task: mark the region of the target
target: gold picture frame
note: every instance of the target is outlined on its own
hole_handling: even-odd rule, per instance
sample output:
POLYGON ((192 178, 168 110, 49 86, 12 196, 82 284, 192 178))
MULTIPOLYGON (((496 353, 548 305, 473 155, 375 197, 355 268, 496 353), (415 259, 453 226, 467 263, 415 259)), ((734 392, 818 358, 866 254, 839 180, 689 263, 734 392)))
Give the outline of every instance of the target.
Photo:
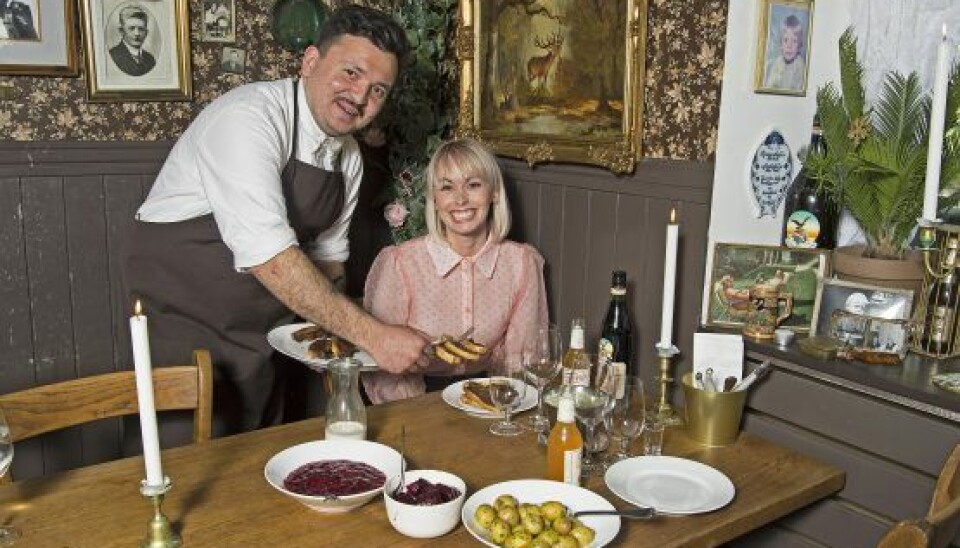
POLYGON ((583 2, 582 10, 601 11, 582 18, 576 2, 541 1, 527 9, 510 9, 506 2, 485 2, 481 0, 460 0, 460 17, 456 47, 461 69, 461 79, 458 136, 475 138, 491 147, 498 154, 524 159, 531 167, 542 162, 575 162, 602 166, 616 173, 632 173, 641 154, 646 31, 646 0, 613 0, 602 2, 583 2))
POLYGON ((9 2, 0 2, 0 50, 0 75, 73 77, 79 74, 78 50, 75 33, 76 13, 73 0, 13 0, 9 2))
POLYGON ((188 0, 80 0, 86 55, 87 96, 90 102, 145 101, 184 101, 192 99, 188 0))
POLYGON ((755 92, 762 93, 802 96, 806 95, 809 71, 808 63, 814 4, 814 0, 761 0, 758 34, 758 43, 755 72, 755 92))

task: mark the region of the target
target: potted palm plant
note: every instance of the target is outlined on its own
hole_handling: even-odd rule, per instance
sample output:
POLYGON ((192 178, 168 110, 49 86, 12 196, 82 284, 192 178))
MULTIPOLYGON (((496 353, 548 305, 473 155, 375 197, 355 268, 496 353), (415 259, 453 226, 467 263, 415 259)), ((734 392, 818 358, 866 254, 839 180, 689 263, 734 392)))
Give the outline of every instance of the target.
MULTIPOLYGON (((840 67, 840 88, 830 82, 818 90, 817 101, 826 148, 823 153, 807 155, 806 164, 842 209, 846 209, 860 225, 866 240, 865 245, 837 249, 834 254, 834 267, 840 276, 878 285, 918 288, 924 273, 915 253, 910 253, 911 235, 921 215, 929 133, 930 100, 921 87, 916 73, 905 76, 895 72, 888 73, 872 107, 867 106, 863 84, 864 68, 857 58, 856 39, 848 28, 839 41, 840 67)), ((960 105, 959 73, 954 69, 948 90, 945 143, 942 159, 939 208, 943 211, 955 205, 960 194, 953 192, 960 184, 960 127, 957 110, 960 105)))

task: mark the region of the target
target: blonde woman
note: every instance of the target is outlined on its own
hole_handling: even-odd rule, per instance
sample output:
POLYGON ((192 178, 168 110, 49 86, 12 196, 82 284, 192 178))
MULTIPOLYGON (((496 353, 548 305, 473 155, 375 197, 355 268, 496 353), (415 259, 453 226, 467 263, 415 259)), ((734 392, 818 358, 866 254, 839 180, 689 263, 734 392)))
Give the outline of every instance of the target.
POLYGON ((508 358, 518 356, 528 335, 547 325, 547 309, 543 275, 543 259, 533 247, 505 239, 512 223, 501 171, 493 155, 475 140, 463 139, 442 144, 432 158, 426 173, 426 220, 429 234, 383 250, 373 263, 365 286, 365 308, 384 322, 409 326, 434 339, 444 334, 458 335, 472 328, 473 339, 489 347, 488 358, 477 361, 465 360, 456 367, 438 359, 431 360, 424 371, 396 375, 384 372, 365 375, 362 383, 371 402, 378 403, 412 397, 443 388, 466 377, 477 377, 487 372, 496 374, 508 358))

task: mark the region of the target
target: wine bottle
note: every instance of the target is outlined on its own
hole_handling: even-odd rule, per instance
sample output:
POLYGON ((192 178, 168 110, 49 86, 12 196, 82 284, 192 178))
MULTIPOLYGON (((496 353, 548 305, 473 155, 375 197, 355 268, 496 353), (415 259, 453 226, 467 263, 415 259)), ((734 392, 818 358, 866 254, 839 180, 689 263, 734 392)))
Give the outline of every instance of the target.
POLYGON ((935 281, 930 290, 926 314, 926 325, 924 332, 923 348, 934 354, 942 355, 950 352, 956 335, 957 323, 956 309, 958 298, 958 271, 954 268, 944 277, 935 281))
POLYGON ((598 374, 606 375, 604 385, 617 399, 622 397, 625 385, 625 376, 636 376, 632 362, 632 325, 629 317, 626 298, 627 280, 626 271, 618 270, 613 272, 610 293, 610 301, 598 345, 597 360, 598 374))
POLYGON ((583 444, 583 440, 575 421, 575 410, 573 397, 565 395, 559 399, 557 421, 550 433, 547 442, 547 468, 546 479, 579 485, 583 444))
MULTIPOLYGON (((815 175, 804 163, 787 192, 784 209, 782 233, 782 242, 784 246, 794 248, 807 248, 830 249, 836 247, 836 234, 839 210, 835 202, 819 184, 815 175)), ((819 119, 815 116, 810 143, 805 156, 826 154, 826 146, 819 123, 819 119)))
POLYGON ((582 318, 574 318, 572 322, 569 347, 563 357, 562 364, 561 382, 566 386, 587 386, 590 382, 590 364, 585 355, 584 330, 584 322, 582 318))

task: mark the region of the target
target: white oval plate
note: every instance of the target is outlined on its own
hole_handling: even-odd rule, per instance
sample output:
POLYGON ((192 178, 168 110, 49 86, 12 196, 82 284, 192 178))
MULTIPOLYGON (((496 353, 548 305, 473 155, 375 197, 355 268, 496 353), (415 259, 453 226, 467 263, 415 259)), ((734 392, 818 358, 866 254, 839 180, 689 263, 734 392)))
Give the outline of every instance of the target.
MULTIPOLYGON (((316 371, 323 371, 331 360, 327 359, 315 359, 308 357, 307 350, 312 341, 297 342, 292 338, 292 334, 299 329, 313 325, 309 323, 296 323, 276 327, 267 334, 268 343, 277 351, 287 356, 300 361, 316 371)), ((361 371, 377 371, 379 367, 372 357, 364 351, 358 349, 352 356, 362 363, 361 371)))
MULTIPOLYGON (((538 504, 553 500, 561 502, 572 512, 583 510, 607 510, 614 511, 615 507, 608 501, 599 495, 582 487, 560 482, 545 480, 514 480, 491 485, 478 491, 466 500, 462 509, 461 519, 466 529, 478 540, 491 547, 496 547, 484 530, 476 524, 473 517, 480 504, 492 504, 499 495, 510 494, 516 497, 519 503, 531 503, 538 504)), ((596 532, 596 538, 589 548, 598 548, 609 544, 618 535, 622 519, 618 516, 586 516, 578 519, 596 532)))
POLYGON ((638 506, 651 506, 661 513, 682 515, 709 512, 721 508, 734 499, 735 487, 727 476, 710 466, 692 460, 665 456, 643 456, 623 460, 610 467, 605 474, 605 483, 612 492, 625 501, 638 506))
MULTIPOLYGON (((478 418, 495 419, 502 418, 501 414, 489 411, 463 403, 460 398, 463 393, 463 385, 468 381, 460 381, 446 387, 442 392, 441 396, 444 401, 451 406, 478 418)), ((534 408, 537 403, 537 393, 535 387, 528 385, 523 398, 518 408, 513 412, 516 414, 534 408)), ((471 379, 475 382, 489 382, 490 379, 478 378, 480 379, 471 379)))

